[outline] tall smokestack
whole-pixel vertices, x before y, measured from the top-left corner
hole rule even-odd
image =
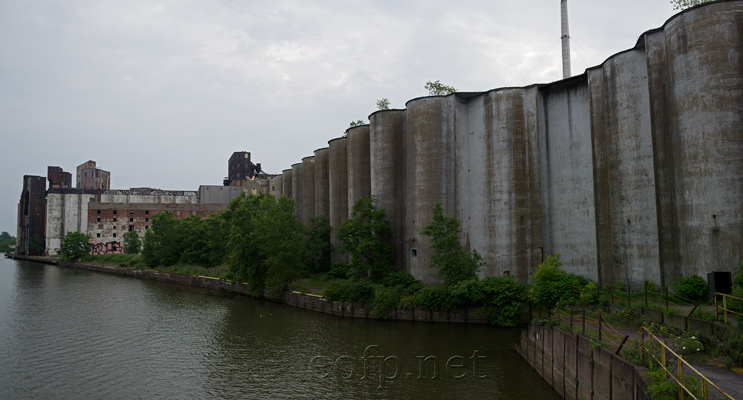
[[[563,79],[571,77],[570,47],[570,42],[567,5],[567,0],[561,0],[561,29],[562,55]]]

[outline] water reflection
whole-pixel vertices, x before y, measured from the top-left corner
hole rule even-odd
[[[254,299],[236,299],[196,292],[174,285],[2,259],[0,263],[0,343],[0,387],[8,398],[395,398],[558,398],[512,349],[519,331],[478,326],[343,319]]]

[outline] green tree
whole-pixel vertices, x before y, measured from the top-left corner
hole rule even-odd
[[[375,280],[383,279],[391,268],[392,247],[389,243],[392,237],[392,232],[385,218],[385,209],[375,209],[375,201],[373,197],[367,197],[358,200],[353,206],[351,216],[338,229],[338,239],[342,245],[341,251],[350,254],[349,272],[352,277],[359,278],[371,278]]]
[[[445,85],[437,80],[433,82],[430,81],[425,83],[425,89],[429,91],[429,95],[434,96],[442,96],[454,93],[457,91],[454,87]]]
[[[390,101],[386,98],[381,98],[383,99],[378,99],[376,102],[376,106],[378,110],[388,110],[390,107]]]
[[[75,232],[68,232],[63,239],[60,250],[63,259],[70,260],[75,260],[79,259],[83,256],[89,254],[92,248],[92,244],[90,242],[90,237],[86,234]]]
[[[141,248],[142,242],[139,235],[136,231],[128,231],[123,236],[124,243],[123,250],[125,254],[139,254]]]
[[[538,307],[550,309],[561,303],[572,304],[577,298],[580,287],[580,283],[575,275],[568,273],[561,269],[562,263],[558,252],[554,257],[549,255],[543,263],[539,265],[538,270],[532,275],[533,281],[531,285],[529,294],[532,302]]]
[[[31,255],[43,255],[45,250],[45,245],[44,241],[40,235],[32,235],[29,239],[29,249]]]
[[[349,127],[354,127],[366,124],[363,120],[358,120],[356,121],[351,121],[349,125]]]
[[[331,230],[328,216],[320,216],[312,219],[311,224],[306,236],[306,243],[305,266],[307,271],[311,273],[325,272],[329,270],[331,262],[330,258],[331,246],[330,242]]]
[[[171,211],[166,211],[158,213],[152,217],[152,222],[151,229],[147,230],[144,237],[142,254],[145,264],[152,268],[160,265],[164,265],[168,266],[176,264],[180,259],[182,247],[182,242],[178,236],[177,226],[179,221],[173,215]]]
[[[479,253],[475,249],[470,253],[463,248],[458,237],[461,231],[461,221],[453,217],[444,215],[441,202],[436,202],[433,208],[433,220],[424,229],[421,233],[431,238],[433,253],[431,257],[429,267],[438,269],[437,276],[447,285],[470,280],[475,280],[480,268],[484,263]]]
[[[673,6],[673,10],[682,10],[701,4],[714,1],[716,0],[671,0],[670,2]]]
[[[259,296],[267,289],[269,297],[276,297],[284,290],[287,283],[296,276],[301,269],[304,250],[303,236],[305,228],[296,216],[296,206],[294,200],[282,195],[278,200],[274,197],[260,193],[246,196],[242,194],[231,202],[227,220],[231,227],[227,248],[229,268],[239,282],[247,282],[254,293]]]
[[[11,250],[11,246],[15,245],[15,237],[13,237],[7,232],[2,232],[0,235],[0,252],[7,252]]]

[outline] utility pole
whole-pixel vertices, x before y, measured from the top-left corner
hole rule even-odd
[[[562,57],[563,79],[571,77],[570,47],[570,42],[568,18],[567,4],[567,0],[561,0],[561,29]]]

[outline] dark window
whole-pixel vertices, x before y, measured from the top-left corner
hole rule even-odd
[[[149,210],[148,210],[144,212],[147,214],[149,214]]]
[[[134,225],[129,225],[129,231],[133,231],[134,229]]]
[[[417,258],[417,250],[418,249],[415,248],[411,249],[411,257],[415,258],[416,256]]]
[[[145,222],[148,222],[149,220],[149,218],[147,218],[146,217]]]
[[[113,233],[112,237],[113,235],[114,239],[116,237],[116,233]]]
[[[132,215],[133,215],[133,211],[130,211],[129,214]]]
[[[149,229],[149,226],[145,226],[145,230]]]
[[[117,220],[117,219],[115,216],[113,219],[113,222],[116,222]]]
[[[130,222],[134,222],[132,221],[135,219],[131,218],[129,220]]]
[[[97,233],[97,237],[99,238],[100,237],[100,233]]]
[[[97,214],[100,214],[102,212],[99,210],[97,210]]]
[[[117,210],[114,210],[113,213],[115,216],[117,214]]]
[[[100,222],[101,220],[101,218],[99,217],[97,217],[97,222]]]

